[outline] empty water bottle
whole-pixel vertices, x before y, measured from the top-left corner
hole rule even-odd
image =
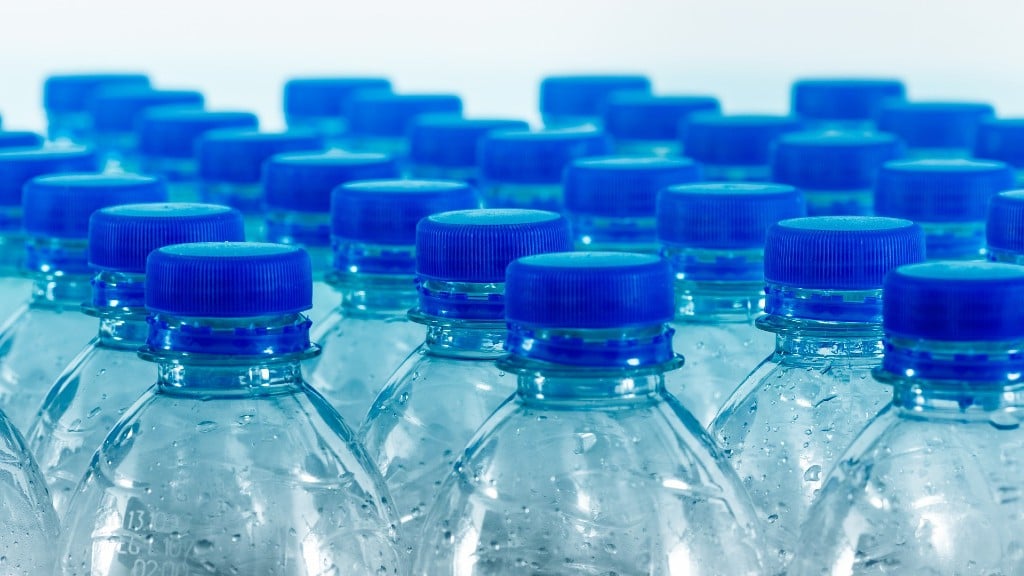
[[[894,101],[883,104],[877,117],[877,126],[879,130],[897,135],[907,146],[906,153],[909,158],[969,158],[974,146],[979,124],[982,120],[994,116],[995,110],[990,104],[975,102],[920,102]]]
[[[71,500],[60,547],[60,569],[64,575],[189,574],[252,574],[290,576],[333,574],[394,574],[397,570],[393,512],[382,479],[337,413],[302,380],[301,361],[319,352],[309,339],[310,321],[301,313],[311,306],[311,271],[309,258],[301,249],[273,244],[201,243],[170,246],[152,252],[147,262],[145,286],[149,331],[141,356],[154,364],[155,384],[129,410],[106,438]]]
[[[1017,118],[1011,119],[986,118],[979,123],[973,151],[973,157],[1001,161],[1011,166],[1016,171],[1016,187],[1024,187],[1024,119]]]
[[[383,90],[364,90],[353,95],[347,104],[348,132],[345,138],[345,147],[360,151],[390,154],[403,163],[407,160],[409,149],[409,131],[417,117],[427,114],[462,114],[462,102],[459,96],[452,94],[397,94]]]
[[[882,106],[889,101],[903,101],[905,97],[905,88],[902,81],[896,79],[876,78],[807,78],[794,81],[791,92],[791,108],[793,114],[800,117],[808,128],[822,130],[871,130],[875,128],[875,120]]]
[[[410,128],[409,173],[416,178],[462,180],[475,185],[479,179],[479,144],[485,135],[496,130],[525,130],[529,128],[528,123],[518,120],[479,118],[465,118],[455,115],[426,115],[417,117]]]
[[[1024,190],[1014,190],[1001,193],[993,197],[989,206],[986,228],[987,259],[991,261],[1024,264]]]
[[[718,99],[712,96],[682,96],[656,95],[634,92],[612,94],[607,100],[603,116],[603,127],[613,139],[616,154],[650,156],[677,156],[684,152],[680,145],[680,133],[685,133],[689,117],[698,113],[719,113],[720,107]]]
[[[43,102],[47,119],[47,133],[50,140],[60,143],[86,144],[91,142],[93,121],[89,109],[90,100],[99,89],[110,86],[123,86],[143,88],[150,86],[149,78],[144,74],[134,73],[101,73],[97,74],[64,74],[48,76],[43,85]]]
[[[171,106],[200,109],[204,103],[204,98],[201,93],[191,90],[158,90],[146,87],[117,85],[98,89],[89,102],[89,111],[92,121],[92,143],[104,157],[110,167],[131,172],[139,169],[138,146],[138,136],[135,130],[137,122],[145,110],[156,107]]]
[[[341,143],[341,138],[348,129],[347,111],[348,101],[360,90],[378,90],[389,91],[392,85],[388,79],[375,77],[302,77],[289,79],[284,85],[283,96],[283,106],[286,123],[290,129],[305,129],[312,130],[323,136],[328,143],[334,145]]]
[[[705,179],[711,181],[749,181],[766,182],[771,180],[771,150],[774,142],[781,134],[801,130],[801,124],[797,118],[788,116],[699,114],[692,116],[687,123],[685,132],[680,135],[686,155],[702,164]]]
[[[616,93],[625,92],[649,93],[651,89],[651,82],[646,76],[635,74],[603,74],[599,75],[558,75],[544,77],[540,85],[539,108],[545,127],[565,127],[586,124],[599,125],[609,97]]]

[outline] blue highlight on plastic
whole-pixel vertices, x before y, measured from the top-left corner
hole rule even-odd
[[[550,126],[592,121],[599,121],[609,97],[618,92],[634,92],[649,93],[651,89],[651,82],[646,76],[635,74],[623,74],[621,75],[557,75],[545,77],[540,84],[540,110],[546,125]]]
[[[11,148],[25,148],[38,147],[43,144],[43,138],[39,135],[33,132],[25,131],[0,131],[0,149]]]
[[[306,77],[289,79],[284,85],[283,100],[284,114],[290,127],[308,127],[308,122],[334,118],[341,119],[346,117],[348,102],[358,91],[365,90],[391,91],[391,83],[388,79],[379,77]]]
[[[0,206],[20,206],[22,199],[22,189],[25,183],[34,177],[52,173],[90,172],[99,169],[99,158],[92,149],[84,147],[67,147],[65,148],[46,148],[0,151]]]
[[[286,152],[322,150],[323,146],[323,138],[312,131],[304,130],[295,130],[280,132],[261,132],[253,130],[218,130],[204,133],[198,143],[199,176],[202,180],[218,182],[241,183],[257,183],[261,179],[263,163],[273,155]]]
[[[872,124],[882,106],[888,102],[905,100],[905,86],[899,79],[873,78],[807,78],[798,80],[791,86],[792,113],[822,126],[867,127]]]
[[[25,184],[23,199],[24,227],[28,235],[58,238],[87,238],[89,229],[89,219],[93,212],[103,207],[128,203],[167,202],[167,191],[165,183],[160,179],[148,176],[128,174],[62,174],[36,177]]]
[[[575,158],[605,155],[611,152],[611,143],[603,131],[592,128],[565,128],[567,129],[517,130],[501,131],[488,134],[480,144],[480,162],[481,180],[485,183],[493,182],[523,184],[557,184],[561,182],[564,168]]]
[[[218,129],[258,129],[258,120],[255,114],[242,111],[209,111],[198,109],[154,108],[143,112],[136,124],[139,153],[144,156],[166,158],[191,159],[195,158],[197,141],[204,133]]]
[[[427,115],[417,117],[412,124],[409,134],[409,160],[417,177],[441,177],[444,171],[465,170],[467,175],[475,175],[478,163],[479,142],[488,134],[498,130],[526,130],[530,127],[524,121],[508,119],[474,118],[465,118],[455,115]]]
[[[680,133],[685,131],[690,116],[699,113],[718,113],[721,105],[716,97],[699,95],[687,96],[656,95],[639,92],[615,93],[608,98],[603,117],[603,127],[614,140],[619,153],[639,153],[645,149],[649,152],[660,146],[668,146],[678,141]],[[666,149],[665,153],[675,150]]]
[[[1019,171],[1024,170],[1024,118],[1003,119],[993,118],[986,118],[979,123],[973,149],[973,156],[977,158],[1002,161]]]
[[[92,129],[98,134],[121,134],[133,132],[139,115],[147,109],[159,106],[176,106],[203,107],[204,97],[200,92],[192,90],[160,90],[148,88],[118,86],[101,90],[90,100],[89,109],[93,122]]]
[[[362,180],[393,179],[399,177],[399,168],[392,158],[384,154],[368,153],[349,153],[336,150],[321,152],[299,152],[276,154],[265,162],[263,173],[264,203],[270,209],[315,213],[330,213],[331,191],[336,187],[351,181]]]
[[[702,114],[691,117],[688,122],[686,132],[682,135],[683,147],[687,156],[705,165],[705,177],[709,180],[768,180],[772,146],[775,140],[783,134],[800,130],[802,126],[798,118],[787,116],[753,115],[722,115]]]
[[[460,97],[454,94],[399,94],[382,91],[365,91],[355,94],[349,102],[346,114],[349,120],[349,132],[352,139],[367,138],[406,138],[413,123],[417,117],[426,114],[462,114],[462,102]]]
[[[879,111],[877,119],[877,129],[895,134],[905,142],[911,155],[932,156],[940,154],[957,157],[968,157],[973,147],[979,124],[982,120],[994,116],[995,110],[990,104],[977,102],[887,102]]]
[[[1002,260],[1004,257],[1010,261],[1020,261],[1024,253],[1024,190],[1011,190],[994,195],[989,203],[986,227],[987,255],[990,260]]]

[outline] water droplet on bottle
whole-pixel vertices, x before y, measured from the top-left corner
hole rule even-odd
[[[816,482],[820,481],[821,477],[821,472],[822,470],[820,465],[813,465],[806,470],[803,476],[804,481],[812,482]]]

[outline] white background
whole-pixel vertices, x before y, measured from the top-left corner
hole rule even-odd
[[[487,0],[366,0],[359,2],[315,0],[0,0],[0,111],[8,128],[42,128],[41,83],[47,73],[63,71],[145,70],[160,87],[196,87],[206,92],[209,108],[242,108],[257,111],[267,129],[281,126],[280,87],[286,76],[307,74],[384,74],[402,91],[456,91],[464,97],[467,114],[518,117],[536,121],[537,80],[546,72],[639,71],[650,74],[659,93],[715,93],[730,112],[787,110],[789,82],[796,76],[814,74],[898,75],[906,79],[912,99],[987,99],[1005,116],[1024,115],[1024,0],[715,0],[699,1],[641,0],[519,0],[513,3]]]

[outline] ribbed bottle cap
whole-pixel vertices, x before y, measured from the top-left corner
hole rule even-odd
[[[570,128],[566,129],[546,129],[534,131],[516,130],[492,132],[485,136],[480,146],[480,163],[481,179],[487,181],[529,184],[560,184],[567,165],[576,158],[605,155],[611,153],[611,142],[602,130],[591,128]]]
[[[772,144],[781,134],[801,130],[801,124],[797,118],[788,116],[696,114],[690,118],[683,140],[687,156],[703,163],[719,165],[745,166],[764,165],[769,164]]]
[[[565,169],[564,183],[565,209],[571,213],[610,217],[655,217],[657,197],[660,190],[672,185],[696,182],[701,179],[700,166],[694,161],[684,158],[671,158],[614,156],[581,159],[573,162]]]
[[[240,242],[245,240],[243,216],[237,210],[222,206],[203,204],[173,203],[155,203],[151,204],[128,204],[100,209],[92,214],[89,221],[89,264],[94,268],[126,273],[144,273],[146,269],[146,260],[150,252],[159,248],[175,244],[202,242]]]
[[[899,140],[893,135],[875,132],[850,132],[828,131],[824,132],[801,132],[785,134],[779,137],[774,148],[772,167],[773,180],[809,190],[861,190],[873,188],[882,163],[902,157],[903,147]]]
[[[991,248],[1018,253],[1024,253],[1024,190],[1013,190],[1000,193],[992,197],[989,206],[986,227],[987,244]]]
[[[202,180],[242,183],[256,183],[260,181],[264,162],[273,155],[286,152],[322,150],[324,146],[323,138],[313,131],[303,130],[291,130],[283,132],[262,132],[250,130],[214,130],[202,135],[197,144],[197,150],[199,174]]]
[[[33,148],[43,145],[43,137],[33,132],[25,131],[0,131],[0,149],[5,148]]]
[[[990,104],[969,102],[889,102],[882,106],[877,119],[878,129],[898,135],[910,148],[962,148],[969,149],[973,147],[978,125],[981,120],[994,115],[994,109]]]
[[[1005,119],[987,118],[981,121],[979,125],[973,151],[974,157],[1002,161],[1018,169],[1024,169],[1024,118]]]
[[[675,141],[679,136],[680,126],[686,124],[685,120],[695,113],[716,113],[721,109],[717,98],[710,96],[663,96],[628,92],[615,94],[609,97],[604,113],[603,122],[604,129],[615,139],[626,139],[664,141]]]
[[[414,120],[420,115],[444,113],[462,114],[462,102],[459,96],[452,94],[397,94],[384,91],[362,91],[352,97],[348,103],[347,114],[351,136],[363,137],[406,138]]]
[[[542,253],[571,251],[573,246],[567,221],[557,213],[535,210],[507,209],[478,209],[454,211],[431,215],[421,220],[416,228],[416,266],[419,277],[450,282],[504,283],[507,264],[518,258]]]
[[[893,100],[902,101],[905,97],[905,88],[902,81],[895,79],[867,78],[808,78],[794,82],[792,89],[792,110],[795,115],[816,120],[831,120],[844,121],[857,120],[872,121],[877,115],[879,110],[884,103]]]
[[[156,108],[142,112],[136,126],[139,151],[144,155],[162,157],[185,158],[194,158],[196,153],[196,143],[200,136],[206,132],[217,129],[235,128],[242,129],[258,129],[258,120],[254,113],[237,111],[207,111],[199,109]]]
[[[635,74],[621,75],[560,75],[544,77],[540,86],[540,110],[543,115],[587,117],[599,117],[603,113],[608,97],[617,92],[651,92],[651,82],[646,76]]]
[[[89,111],[93,121],[93,129],[99,133],[121,133],[134,131],[136,122],[141,112],[149,108],[161,106],[193,106],[200,109],[204,103],[204,97],[200,92],[192,90],[158,90],[142,87],[115,87],[99,89],[90,100]]]
[[[662,243],[684,247],[715,250],[763,248],[768,228],[779,221],[805,216],[806,210],[803,194],[792,186],[777,184],[726,183],[702,183],[668,187],[660,192],[657,207],[659,239]]]
[[[164,181],[154,177],[131,174],[63,174],[36,177],[25,184],[22,204],[25,232],[30,235],[60,238],[83,239],[88,238],[89,220],[93,212],[102,208],[124,204],[159,202],[168,202],[168,193]]]
[[[99,74],[67,74],[53,75],[46,78],[43,89],[44,108],[50,112],[62,113],[86,111],[90,100],[98,89],[109,87],[121,87],[144,88],[149,87],[150,83],[149,79],[145,74],[133,73],[101,73]]]
[[[285,115],[292,117],[345,117],[348,102],[358,90],[378,90],[389,91],[392,85],[388,79],[375,77],[324,77],[322,78],[294,78],[287,81],[284,86],[283,104]]]
[[[240,318],[290,314],[309,310],[312,305],[312,272],[310,258],[303,249],[279,244],[211,242],[174,245],[160,248],[150,253],[146,268],[146,307],[152,312],[179,316],[214,318]]]
[[[672,319],[674,312],[673,278],[669,263],[658,257],[638,254],[603,252],[579,252],[537,255],[518,259],[509,265],[506,277],[506,318],[508,322],[539,327],[565,329],[594,329],[627,327],[665,323]]]
[[[948,159],[927,159],[912,161],[896,161],[885,164],[880,173],[875,192],[875,211],[878,215],[909,219],[924,222],[967,222],[985,220],[990,197],[1014,187],[1014,175],[1012,169],[1004,163],[995,161]]]
[[[265,204],[271,208],[299,212],[330,213],[331,191],[339,185],[358,180],[392,179],[401,176],[398,166],[389,155],[370,153],[349,153],[335,150],[325,152],[295,153],[278,154],[272,157],[265,164],[263,178]]]
[[[90,172],[99,169],[99,158],[92,149],[81,147],[69,147],[65,148],[40,148],[34,149],[0,150],[0,206],[21,206],[23,186],[34,177],[46,174],[77,172]]]
[[[526,130],[530,127],[525,121],[504,119],[470,119],[448,115],[427,115],[418,117],[413,123],[410,134],[410,146],[409,157],[412,162],[418,164],[449,167],[477,167],[479,143],[485,135],[496,130]]]
[[[826,216],[785,220],[772,226],[767,233],[765,257],[765,278],[767,282],[798,288],[828,290],[876,290],[881,288],[886,274],[898,266],[923,261],[925,256],[925,240],[921,227],[909,221],[891,218],[847,216]]]
[[[336,237],[360,243],[415,246],[416,226],[421,219],[435,213],[457,210],[477,208],[479,203],[475,189],[462,182],[421,180],[378,180],[347,183],[334,189],[331,196],[332,234]]]
[[[883,303],[884,327],[887,335],[929,340],[971,342],[1017,340],[1024,339],[1024,267],[1008,264],[977,262],[932,262],[898,268],[886,278]]]

